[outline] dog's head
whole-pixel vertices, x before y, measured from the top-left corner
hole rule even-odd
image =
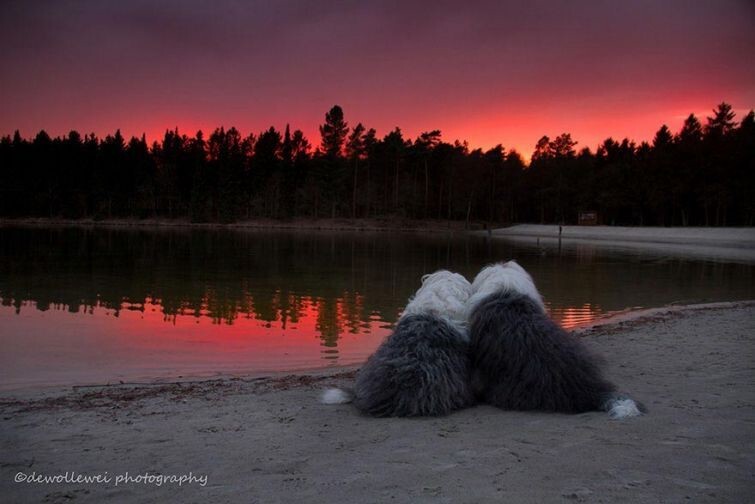
[[[475,278],[472,284],[472,293],[467,303],[467,309],[469,313],[476,307],[478,303],[491,294],[502,292],[508,292],[517,293],[528,297],[538,305],[545,312],[543,300],[536,287],[532,278],[525,269],[513,260],[507,262],[494,264],[483,268]]]
[[[454,323],[463,325],[466,321],[466,304],[471,292],[471,285],[463,275],[445,270],[440,270],[434,273],[423,276],[421,286],[411,299],[405,308],[402,317],[415,314],[429,314],[448,319]]]

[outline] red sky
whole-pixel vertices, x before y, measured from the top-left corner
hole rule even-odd
[[[748,0],[684,1],[461,2],[225,1],[104,2],[83,0],[50,2],[32,1],[4,2],[0,19],[0,42],[4,51],[0,81],[0,134],[11,134],[16,128],[27,138],[44,128],[54,137],[74,129],[103,136],[119,127],[125,136],[146,134],[151,141],[175,125],[188,134],[222,125],[256,133],[270,126],[301,128],[314,144],[319,144],[318,126],[333,103],[342,105],[350,125],[360,121],[383,135],[397,125],[410,137],[439,128],[447,141],[468,139],[470,146],[488,148],[498,143],[529,156],[538,138],[570,132],[580,145],[592,148],[608,136],[648,141],[663,122],[676,131],[690,111],[703,118],[722,99],[732,104],[739,117],[755,106],[755,4]]]

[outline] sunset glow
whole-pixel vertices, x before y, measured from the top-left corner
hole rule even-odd
[[[5,5],[0,24],[0,41],[5,50],[0,86],[0,134],[12,134],[17,128],[27,138],[43,128],[55,137],[74,129],[103,136],[120,128],[124,136],[145,134],[151,142],[174,127],[190,135],[223,125],[256,134],[272,125],[281,130],[288,123],[303,130],[315,146],[324,114],[335,103],[342,106],[351,125],[361,122],[383,135],[398,125],[412,139],[425,130],[440,129],[446,141],[467,140],[471,147],[488,148],[500,143],[529,157],[538,138],[569,131],[579,146],[593,149],[606,137],[650,140],[662,123],[677,131],[687,114],[709,115],[711,105],[726,99],[740,116],[755,105],[755,69],[750,61],[755,45],[752,26],[755,15],[751,2],[729,0],[702,5],[679,1],[665,2],[535,4],[527,8],[502,2],[477,2],[462,12],[454,2],[434,3],[431,10],[423,2],[333,4],[329,2],[174,3],[131,2],[124,4],[85,2],[76,4],[21,2]]]

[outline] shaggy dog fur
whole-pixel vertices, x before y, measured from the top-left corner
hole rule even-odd
[[[470,387],[470,373],[468,339],[464,318],[471,287],[463,276],[446,271],[440,271],[423,277],[423,285],[409,302],[394,331],[369,359],[357,374],[355,388],[351,393],[336,389],[326,390],[322,397],[323,402],[332,404],[352,401],[360,411],[375,416],[432,416],[443,415],[472,404],[474,396]]]
[[[630,399],[616,394],[614,385],[603,377],[599,361],[578,338],[565,331],[546,316],[542,300],[529,274],[514,261],[483,268],[473,283],[473,293],[468,302],[471,364],[473,369],[472,386],[476,395],[482,400],[503,409],[524,410],[540,410],[573,413],[595,410],[606,410],[614,418],[640,415],[640,406]]]
[[[384,342],[359,371],[356,379],[354,404],[363,412],[375,416],[428,416],[443,415],[472,404],[474,397],[469,385],[470,373],[467,342],[458,329],[448,322],[430,315],[411,315],[401,319],[392,335]]]

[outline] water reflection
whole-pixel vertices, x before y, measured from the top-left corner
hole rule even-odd
[[[386,335],[423,274],[441,268],[450,268],[471,277],[486,263],[515,257],[533,273],[552,316],[566,328],[585,324],[606,313],[637,306],[657,306],[673,302],[712,301],[755,297],[752,266],[679,260],[656,256],[605,254],[585,246],[561,254],[555,249],[464,237],[376,233],[268,232],[174,229],[163,231],[117,229],[0,227],[0,377],[5,385],[123,379],[154,376],[283,370],[361,362]]]

